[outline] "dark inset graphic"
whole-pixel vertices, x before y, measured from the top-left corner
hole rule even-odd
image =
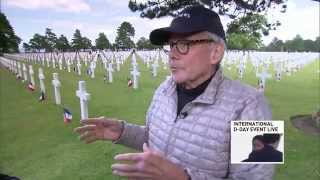
[[[283,154],[282,152],[277,150],[281,135],[279,134],[265,134],[261,135],[256,135],[252,140],[252,151],[249,155],[247,159],[246,159],[241,162],[283,162]]]

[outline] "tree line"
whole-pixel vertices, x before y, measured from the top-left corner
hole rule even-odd
[[[275,52],[282,51],[290,51],[297,52],[295,51],[302,52],[320,52],[320,36],[317,37],[314,41],[309,39],[304,40],[298,33],[293,39],[284,41],[275,37],[268,45],[268,46],[261,48],[261,50],[266,51],[271,51]]]
[[[23,47],[26,52],[52,52],[57,50],[61,52],[72,51],[100,50],[110,49],[111,50],[124,50],[133,48],[142,49],[153,49],[158,47],[151,44],[149,40],[143,37],[139,39],[136,45],[132,39],[135,34],[135,30],[133,26],[128,22],[123,22],[117,29],[117,35],[114,43],[111,43],[107,37],[103,32],[100,32],[95,40],[94,45],[90,39],[82,35],[79,29],[76,29],[70,42],[63,34],[58,37],[50,28],[46,28],[43,36],[37,33],[30,39],[28,43],[23,43]]]

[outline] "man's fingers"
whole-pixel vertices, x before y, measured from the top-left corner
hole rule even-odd
[[[120,176],[131,178],[150,178],[151,180],[152,176],[152,175],[146,173],[138,172],[126,172],[115,170],[114,169],[113,174]]]
[[[114,164],[111,166],[112,170],[127,172],[130,172],[139,171],[138,167],[134,164]]]
[[[80,140],[85,140],[92,136],[95,136],[95,133],[91,131],[86,131],[80,135]]]
[[[124,161],[137,161],[142,159],[143,153],[129,153],[125,154],[119,154],[114,157],[115,160]]]
[[[86,144],[88,144],[96,141],[97,140],[99,139],[95,136],[90,136],[88,137],[84,140]]]
[[[97,125],[86,125],[84,126],[75,128],[74,131],[81,134],[87,131],[95,130],[96,126]]]
[[[136,161],[143,160],[148,163],[155,165],[153,166],[158,166],[159,164],[163,164],[163,157],[160,156],[162,155],[159,155],[150,150],[149,152],[139,153],[135,153],[119,154],[114,157],[115,160],[124,161]]]
[[[113,164],[111,167],[113,170],[125,172],[142,172],[150,174],[161,175],[161,172],[156,168],[150,164],[149,164],[145,162],[141,162],[140,160],[140,162],[132,164]]]

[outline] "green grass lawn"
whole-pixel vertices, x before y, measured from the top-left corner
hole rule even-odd
[[[77,134],[73,133],[73,129],[79,125],[80,111],[79,99],[75,94],[78,87],[78,80],[85,80],[87,84],[87,89],[91,96],[89,103],[89,117],[95,117],[102,116],[115,117],[139,124],[144,124],[145,114],[155,89],[166,77],[168,70],[161,69],[158,77],[153,78],[150,71],[140,62],[139,68],[141,73],[140,87],[137,91],[127,87],[127,78],[130,77],[129,72],[130,62],[126,61],[119,72],[114,72],[114,83],[110,84],[103,81],[104,70],[99,62],[96,71],[96,79],[91,79],[84,74],[84,66],[81,78],[74,72],[70,72],[44,67],[47,96],[48,100],[38,103],[39,91],[31,92],[25,89],[26,84],[16,79],[14,75],[2,67],[0,69],[1,86],[0,99],[1,110],[0,115],[0,172],[20,177],[24,180],[85,180],[120,179],[111,174],[110,166],[114,162],[113,157],[119,153],[133,152],[133,150],[107,142],[98,142],[88,145],[79,141]],[[273,120],[285,120],[285,165],[277,165],[276,180],[283,180],[319,179],[320,175],[320,144],[319,137],[307,135],[293,127],[289,120],[290,116],[301,114],[309,114],[319,108],[320,91],[319,74],[315,71],[319,70],[319,59],[290,76],[283,75],[282,79],[279,83],[274,80],[268,80],[265,93],[273,111]],[[52,72],[58,72],[62,86],[61,88],[62,104],[73,113],[73,122],[67,125],[63,123],[63,108],[54,104],[52,83]],[[250,65],[242,81],[255,86],[258,82]],[[236,80],[236,73],[225,69],[225,74]],[[36,85],[39,85],[38,76],[38,65],[34,65]]]

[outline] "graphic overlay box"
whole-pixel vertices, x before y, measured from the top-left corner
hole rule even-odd
[[[251,120],[245,121],[231,121],[231,163],[234,164],[284,164],[284,121],[278,120],[257,121]]]

